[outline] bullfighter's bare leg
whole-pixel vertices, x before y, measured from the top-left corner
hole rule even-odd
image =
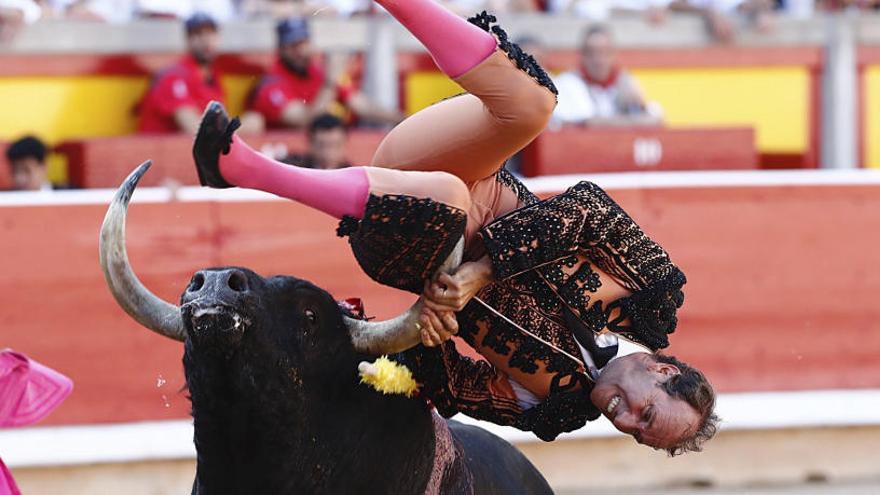
[[[556,102],[554,94],[513,62],[503,50],[497,48],[494,36],[444,9],[431,0],[377,0],[425,45],[439,67],[469,93],[437,103],[412,115],[392,130],[378,148],[371,163],[375,166],[409,170],[444,171],[454,174],[469,184],[492,175],[503,165],[504,161],[524,147],[542,131],[549,119]],[[457,64],[450,63],[448,51],[466,59]]]

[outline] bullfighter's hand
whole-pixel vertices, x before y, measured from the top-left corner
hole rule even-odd
[[[441,344],[450,338],[458,332],[458,324],[454,313],[447,311],[435,311],[423,305],[419,320],[420,332],[422,343],[427,347],[433,347]]]
[[[453,274],[441,273],[433,280],[426,284],[423,296],[426,306],[436,311],[461,311],[478,292],[492,281],[492,272],[491,261],[487,256],[478,261],[462,263]]]

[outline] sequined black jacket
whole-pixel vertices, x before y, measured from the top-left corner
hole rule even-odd
[[[414,370],[424,393],[445,417],[461,412],[476,418],[531,431],[544,440],[552,440],[560,433],[577,429],[601,414],[588,398],[592,384],[567,318],[575,317],[596,334],[608,329],[656,351],[668,346],[668,335],[676,329],[676,309],[682,305],[685,277],[662,248],[645,235],[633,220],[596,184],[581,182],[559,195],[540,201],[504,170],[496,178],[519,194],[523,206],[483,227],[480,235],[493,264],[496,281],[483,289],[458,315],[461,337],[474,348],[488,348],[508,358],[508,366],[526,373],[548,372],[552,375],[550,395],[540,404],[524,411],[513,398],[494,392],[499,373],[491,364],[460,355],[451,341],[434,350],[419,346],[398,357]],[[424,278],[431,275],[463,231],[463,212],[430,201],[398,196],[371,197],[364,220],[344,220],[340,233],[351,235],[352,246],[364,270],[381,283],[420,293]],[[602,284],[596,266],[633,292],[630,296],[613,301],[595,300],[593,295]]]
[[[477,350],[487,348],[507,358],[509,368],[528,373],[551,373],[551,392],[541,404],[524,411],[511,395],[496,393],[501,375],[490,363],[460,355],[451,341],[433,350],[419,346],[397,357],[410,366],[422,386],[422,392],[446,418],[460,411],[473,417],[534,432],[539,438],[550,441],[562,432],[571,431],[600,416],[599,410],[588,400],[592,384],[578,346],[569,329],[572,316],[594,333],[611,330],[655,351],[669,346],[668,337],[677,327],[676,310],[682,305],[685,277],[662,248],[645,235],[635,222],[597,185],[581,181],[562,194],[540,201],[503,168],[495,178],[518,195],[521,207],[483,227],[480,235],[493,264],[495,282],[484,288],[458,315],[461,337]],[[379,283],[418,293],[463,234],[466,222],[465,212],[428,200],[401,196],[371,196],[363,219],[344,218],[338,234],[349,235],[353,250],[364,271]],[[555,93],[552,81],[533,59],[508,40],[505,33],[486,12],[468,20],[498,37],[500,47],[521,68]],[[596,300],[595,295],[602,282],[596,268],[612,276],[632,294],[614,301]]]
[[[550,395],[540,404],[524,411],[515,400],[491,394],[498,373],[490,364],[460,356],[450,342],[439,351],[419,347],[404,356],[425,384],[426,393],[445,416],[461,412],[477,418],[534,432],[539,438],[550,441],[563,432],[572,431],[599,417],[601,412],[588,400],[593,384],[565,318],[576,317],[595,333],[608,329],[656,351],[669,345],[668,335],[676,329],[676,311],[683,303],[684,274],[673,264],[664,250],[644,234],[635,222],[598,186],[585,181],[554,197],[540,202],[511,176],[497,178],[519,193],[524,206],[482,228],[481,236],[494,268],[496,281],[482,290],[458,315],[461,337],[475,348],[488,348],[508,357],[508,366],[527,373],[548,372],[552,374]],[[599,289],[601,280],[594,266],[611,275],[633,293],[615,301],[595,301],[591,294]]]
[[[555,299],[569,309],[594,331],[599,332],[606,328],[654,350],[669,346],[668,335],[674,331],[677,323],[676,311],[683,303],[682,287],[686,281],[684,274],[672,263],[667,253],[646,235],[632,219],[595,183],[581,182],[559,195],[520,208],[496,220],[482,229],[482,238],[493,264],[495,279],[504,283],[529,286],[533,294],[542,295],[541,299]],[[606,303],[591,300],[590,294],[598,289],[600,280],[593,266],[609,274],[633,293],[629,297]],[[545,309],[555,312],[557,304],[548,304]],[[619,314],[609,319],[612,312]]]

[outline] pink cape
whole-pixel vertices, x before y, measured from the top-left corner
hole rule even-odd
[[[0,352],[0,427],[16,427],[32,425],[45,417],[56,408],[72,392],[73,384],[69,378],[19,353],[6,349]],[[0,495],[21,495],[10,473],[0,459]]]

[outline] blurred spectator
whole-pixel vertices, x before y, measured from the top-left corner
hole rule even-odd
[[[323,0],[243,0],[240,3],[240,11],[243,17],[247,18],[256,17],[267,17],[278,20],[294,17],[308,16],[335,12],[333,9],[328,8],[327,2]],[[353,3],[360,1],[369,5],[369,0],[349,0]]]
[[[347,17],[368,13],[372,6],[374,0],[322,0],[323,6],[318,9],[316,14],[327,15],[333,15]]]
[[[215,20],[221,22],[228,22],[236,17],[236,9],[233,0],[136,0],[136,11],[140,17],[171,17],[181,19],[187,19],[199,13],[206,14]]]
[[[94,21],[114,23],[125,23],[131,21],[136,10],[137,0],[51,0],[57,16],[62,16],[68,19]]]
[[[348,121],[355,116],[359,119],[382,124],[394,124],[402,120],[402,114],[396,110],[387,110],[373,103],[348,80],[344,80],[343,62],[337,58],[330,58],[327,66],[313,53],[308,23],[304,18],[290,18],[277,25],[278,49],[278,59],[272,69],[255,87],[249,99],[250,113],[260,113],[270,128],[303,128],[318,115],[329,112],[338,114]]]
[[[6,157],[11,170],[12,182],[12,190],[25,191],[52,190],[52,186],[47,177],[47,169],[46,162],[47,148],[43,142],[37,138],[28,135],[10,144],[6,151]]]
[[[224,101],[224,95],[220,82],[220,74],[213,65],[218,52],[219,39],[218,26],[215,20],[206,14],[198,13],[186,20],[185,25],[187,53],[179,63],[161,72],[155,79],[140,105],[139,131],[157,133],[182,131],[193,134],[197,131],[201,110],[212,100]]]
[[[587,29],[582,39],[579,68],[559,75],[554,81],[559,91],[558,102],[553,114],[553,122],[567,124],[618,125],[656,125],[661,123],[660,110],[654,105],[648,106],[641,90],[633,77],[617,64],[612,34],[605,26],[595,25]]]
[[[546,70],[552,70],[547,64],[546,50],[543,43],[538,40],[538,38],[528,35],[524,35],[515,39],[514,42],[526,53],[530,55]]]
[[[32,23],[40,19],[42,12],[40,7],[34,0],[0,0],[0,42],[10,42],[18,33],[24,24]]]
[[[323,114],[316,117],[308,127],[308,149],[304,155],[292,154],[281,160],[287,163],[303,167],[321,169],[331,169],[344,168],[351,165],[346,158],[347,131],[343,122],[336,116],[329,114]]]
[[[744,18],[760,32],[770,32],[775,26],[775,17],[773,13],[775,6],[775,0],[673,0],[669,6],[673,11],[698,13],[705,19],[710,34],[717,40],[725,43],[733,41],[737,33],[737,18]]]
[[[541,10],[541,6],[539,0],[439,0],[439,2],[455,13],[462,16],[471,16],[481,11],[485,10],[494,14],[532,12]]]
[[[554,13],[572,15],[590,20],[594,22],[603,22],[608,20],[612,14],[621,13],[638,13],[644,15],[647,21],[651,23],[657,23],[663,21],[670,3],[674,0],[547,0],[548,11]]]
[[[219,22],[226,22],[236,18],[238,1],[234,0],[36,0],[43,8],[43,17],[50,17],[118,23],[128,22],[136,17],[155,18],[176,18],[184,20],[200,12],[208,15]]]
[[[157,75],[139,106],[140,113],[138,131],[144,133],[166,133],[179,131],[195,134],[198,128],[201,112],[211,100],[225,101],[220,79],[221,75],[214,65],[218,52],[219,39],[218,26],[213,18],[203,13],[197,13],[185,21],[185,28],[187,53],[180,62]],[[256,132],[262,129],[262,123],[255,115],[242,121],[242,132]]]

